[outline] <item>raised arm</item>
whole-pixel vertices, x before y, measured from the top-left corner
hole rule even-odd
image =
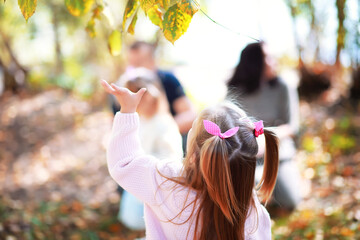
[[[124,88],[120,88],[115,85],[110,85],[104,80],[102,84],[104,88],[108,93],[113,94],[122,106],[121,111],[117,113],[114,120],[110,142],[107,151],[107,161],[110,174],[114,180],[126,190],[148,204],[155,204],[156,202],[154,193],[156,192],[157,164],[157,160],[151,156],[145,155],[141,147],[138,131],[139,127],[139,119],[138,115],[135,111],[146,89],[141,90],[137,93],[133,93]]]

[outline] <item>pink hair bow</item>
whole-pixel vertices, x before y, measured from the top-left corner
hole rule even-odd
[[[216,136],[218,136],[222,139],[227,138],[229,138],[236,134],[239,129],[239,127],[235,127],[228,130],[225,133],[221,133],[220,127],[216,124],[210,121],[206,120],[203,121],[205,129],[209,134]]]
[[[259,122],[254,122],[255,130],[254,128],[254,133],[255,137],[257,137],[262,134],[264,133],[264,128],[263,121],[257,121]]]

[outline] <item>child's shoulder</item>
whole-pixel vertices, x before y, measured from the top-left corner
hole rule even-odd
[[[183,168],[183,165],[181,161],[167,160],[162,160],[157,163],[157,169],[160,174],[166,177],[170,178],[179,177]]]
[[[249,211],[248,217],[247,217],[245,225],[246,239],[271,239],[271,220],[268,212],[265,207],[261,204],[257,196],[257,193],[254,191],[253,197],[256,209],[252,208]]]
[[[178,161],[172,161],[164,160],[158,162],[156,167],[157,169],[157,183],[161,186],[161,190],[165,192],[171,193],[171,195],[178,195],[180,192],[180,196],[185,189],[181,184],[178,184],[178,181],[182,182],[181,179],[182,172],[183,168],[183,166],[182,162]]]

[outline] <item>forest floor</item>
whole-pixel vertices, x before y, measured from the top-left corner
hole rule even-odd
[[[105,148],[108,140],[112,122],[112,114],[104,107],[94,107],[89,102],[80,100],[60,90],[51,90],[35,95],[14,96],[1,99],[0,106],[0,239],[8,240],[23,239],[88,239],[92,240],[103,239],[117,240],[124,239],[132,239],[143,236],[144,232],[133,232],[127,229],[116,220],[120,198],[116,190],[116,185],[109,175],[106,165]],[[359,109],[352,109],[347,106],[340,105],[330,108],[315,104],[301,103],[302,129],[298,142],[299,148],[296,160],[307,187],[304,199],[296,210],[290,214],[278,213],[273,217],[273,239],[360,239],[360,136],[360,120]]]

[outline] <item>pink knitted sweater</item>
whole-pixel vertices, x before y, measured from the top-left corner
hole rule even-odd
[[[128,113],[130,114],[117,113],[114,120],[111,138],[107,152],[107,161],[110,174],[116,182],[139,199],[144,202],[144,214],[146,226],[146,239],[150,240],[175,239],[192,239],[194,234],[194,218],[183,224],[179,224],[186,221],[192,212],[193,206],[189,206],[179,215],[180,211],[193,200],[196,195],[195,191],[166,180],[163,176],[171,177],[175,177],[179,176],[183,166],[180,161],[160,161],[153,157],[144,154],[139,139],[138,131],[139,127],[139,118],[137,113]],[[261,205],[254,192],[254,198],[257,210],[251,209],[245,224],[245,233],[246,239],[255,239],[264,240],[271,239],[271,224],[269,215],[265,208]]]

